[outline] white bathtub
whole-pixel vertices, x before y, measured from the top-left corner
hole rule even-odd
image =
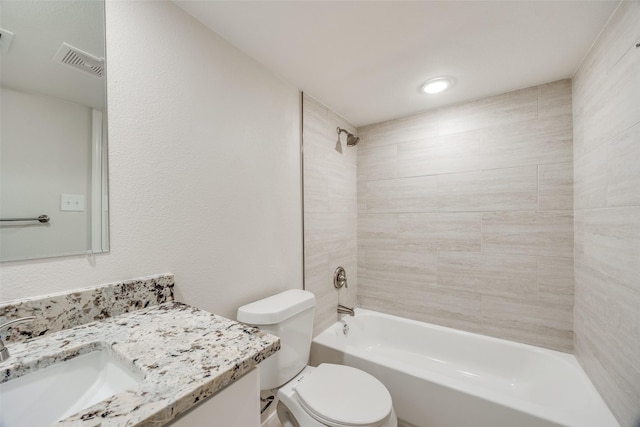
[[[338,363],[356,367],[368,372],[380,379],[390,391],[401,426],[436,427],[544,427],[550,426],[593,427],[620,427],[614,417],[581,368],[574,356],[537,347],[466,332],[357,308],[355,317],[344,317],[350,331],[344,336],[342,322],[337,322],[314,339],[311,354],[311,365],[323,362]]]

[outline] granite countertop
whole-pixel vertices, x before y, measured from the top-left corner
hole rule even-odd
[[[127,365],[142,372],[144,379],[134,388],[115,395],[57,423],[56,426],[162,426],[197,403],[232,383],[280,348],[279,339],[255,328],[176,302],[167,302],[152,307],[135,311],[97,322],[89,323],[31,339],[26,342],[7,345],[12,356],[0,364],[0,382],[4,382],[82,354],[104,348]]]

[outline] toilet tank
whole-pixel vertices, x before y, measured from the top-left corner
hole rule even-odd
[[[277,388],[284,384],[294,377],[307,365],[311,346],[313,325],[313,313],[315,305],[315,296],[310,292],[297,289],[286,291],[240,307],[237,312],[237,320],[250,325],[257,326],[262,330],[279,337],[282,349],[259,364],[260,379],[260,389],[265,390]]]

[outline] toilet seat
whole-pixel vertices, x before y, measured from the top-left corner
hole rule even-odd
[[[348,366],[329,364],[321,364],[309,374],[304,376],[293,388],[298,401],[308,414],[321,423],[333,427],[360,427],[379,426],[392,412],[392,399],[387,389],[381,382],[371,375],[363,371]]]

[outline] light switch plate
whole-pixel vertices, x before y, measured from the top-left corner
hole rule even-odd
[[[85,211],[85,195],[61,194],[61,202],[60,211]]]

